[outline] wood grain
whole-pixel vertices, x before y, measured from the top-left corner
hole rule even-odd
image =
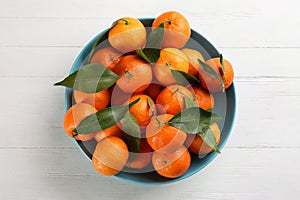
[[[126,16],[141,17],[155,17],[155,13],[161,13],[167,10],[178,10],[188,17],[192,28],[200,32],[217,46],[224,47],[286,47],[295,48],[300,47],[300,42],[298,38],[300,31],[297,27],[300,26],[299,1],[292,0],[276,3],[270,0],[261,1],[257,0],[238,2],[234,0],[225,1],[217,0],[212,3],[208,3],[204,1],[191,1],[190,4],[183,7],[181,1],[172,1],[171,6],[166,2],[162,2],[158,0],[146,2],[132,1],[123,9],[124,3],[106,2],[105,7],[101,1],[94,0],[87,2],[80,0],[72,0],[57,1],[47,0],[42,4],[36,0],[29,0],[25,2],[17,0],[11,0],[0,7],[0,25],[5,31],[1,33],[2,45],[23,45],[70,46],[86,45],[87,38],[90,38],[110,25],[115,19]],[[194,6],[200,2],[200,7]]]
[[[263,48],[282,48],[280,47],[296,48],[300,47],[300,40],[297,41],[300,30],[293,28],[300,25],[300,16],[293,16],[284,20],[274,18],[258,20],[261,16],[246,18],[243,20],[235,20],[231,18],[218,19],[220,20],[215,22],[212,13],[210,16],[214,20],[200,20],[191,18],[190,23],[192,28],[198,31],[216,46],[221,47],[240,47]],[[48,18],[0,18],[0,25],[4,31],[0,33],[1,38],[0,45],[5,46],[67,46],[82,46],[86,44],[89,38],[93,37],[98,33],[110,26],[119,16],[115,16],[111,18],[90,19]],[[274,10],[273,16],[280,10]],[[276,20],[276,26],[271,23]]]
[[[187,179],[170,185],[158,186],[152,186],[138,185],[125,182],[113,177],[104,177],[96,173],[90,164],[77,148],[57,149],[12,149],[0,151],[0,158],[10,162],[4,162],[1,167],[1,175],[2,179],[6,180],[5,184],[1,184],[0,193],[2,199],[82,199],[86,198],[91,199],[119,199],[122,195],[122,199],[161,199],[169,197],[171,199],[211,199],[215,200],[234,199],[260,200],[271,199],[283,199],[289,195],[300,195],[297,185],[293,183],[300,178],[299,173],[293,173],[299,168],[294,164],[300,162],[299,157],[300,149],[241,149],[237,150],[233,149],[225,149],[222,154],[212,163],[202,171]],[[32,192],[34,191],[44,191],[42,192]],[[14,157],[18,159],[10,159]]]
[[[235,199],[298,199],[300,195],[298,187],[300,160],[300,128],[298,124],[300,109],[300,68],[297,60],[300,54],[300,14],[299,10],[300,2],[295,0],[278,1],[264,0],[228,1],[216,0],[209,1],[195,0],[184,3],[178,0],[125,1],[73,0],[25,0],[2,1],[0,3],[0,87],[1,91],[0,106],[1,137],[0,144],[0,199],[46,199],[162,199],[210,199],[214,200]],[[153,17],[167,10],[178,10],[188,18],[192,28],[198,31],[216,46],[233,65],[236,73],[235,84],[237,91],[238,104],[237,118],[233,132],[221,155],[202,171],[183,181],[174,184],[156,187],[128,183],[115,178],[101,176],[94,171],[89,161],[81,152],[74,141],[65,134],[63,129],[64,101],[64,89],[53,87],[53,83],[67,75],[73,61],[86,43],[98,33],[109,26],[115,19],[126,16],[141,17]]]
[[[0,68],[1,70],[0,77],[54,77],[61,78],[67,75],[72,65],[74,60],[83,47],[43,47],[37,46],[39,47],[0,47],[0,57],[1,63]],[[238,78],[265,78],[263,79],[272,78],[300,78],[299,68],[296,59],[299,54],[300,56],[300,48],[293,49],[289,48],[217,48],[233,65],[235,69],[235,73]]]

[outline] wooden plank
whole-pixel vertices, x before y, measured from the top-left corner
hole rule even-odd
[[[73,149],[0,149],[0,158],[2,161],[0,173],[1,177],[0,184],[0,195],[1,199],[81,199],[85,198],[92,199],[119,199],[120,195],[127,199],[140,199],[141,195],[144,199],[211,199],[215,200],[234,199],[256,200],[273,199],[283,199],[286,197],[296,197],[300,195],[296,181],[300,179],[300,174],[295,172],[299,169],[300,157],[299,158],[300,149],[227,149],[208,166],[200,172],[189,178],[175,184],[160,186],[154,186],[136,185],[122,181],[113,177],[105,177],[96,173],[90,163],[81,153],[77,148]]]
[[[246,78],[237,80],[237,119],[234,131],[233,136],[228,145],[234,145],[242,147],[246,146],[263,147],[271,147],[300,146],[300,136],[293,130],[300,130],[296,125],[299,121],[297,116],[300,110],[299,100],[300,96],[300,88],[298,87],[299,79],[287,79],[283,78],[265,79]]]
[[[229,60],[232,64],[234,68],[237,77],[244,78],[248,77],[251,78],[274,78],[289,77],[293,78],[296,77],[300,77],[299,68],[298,66],[293,64],[295,57],[300,54],[300,48],[219,48],[219,52],[223,54],[225,58]]]
[[[300,89],[298,86],[300,83],[300,79],[290,79],[286,78],[274,79],[241,78],[236,80],[238,108],[237,109],[237,119],[235,125],[234,131],[227,146],[232,147],[300,147],[300,127],[296,125],[298,122],[298,115],[300,112]],[[3,95],[0,99],[0,117],[2,133],[10,133],[9,138],[0,141],[0,147],[19,146],[70,146],[74,145],[73,141],[67,137],[63,130],[63,121],[64,87],[52,87],[54,82],[61,78],[55,77],[1,77],[0,84],[3,86],[1,90]],[[6,85],[10,87],[3,87]]]
[[[4,31],[1,31],[0,36],[0,46],[83,46],[98,33],[102,31],[112,23],[112,21],[106,19],[104,20],[98,20],[94,19],[90,20],[62,19],[0,19],[0,25]]]
[[[8,19],[0,19],[0,26],[2,27],[0,45],[7,46],[83,46],[93,37],[110,26],[110,24],[118,18],[110,19],[47,19]],[[191,24],[192,28],[200,33],[216,46],[223,47],[300,47],[300,43],[297,39],[300,32],[296,29],[289,31],[300,24],[300,18],[298,17],[292,23],[287,21],[279,21],[278,26],[274,26],[268,21],[263,20],[249,27],[248,23],[254,23],[254,21],[247,22],[243,21],[230,21],[222,20],[222,22],[203,22],[195,20],[191,20]],[[278,34],[273,34],[280,31],[279,28],[283,30]],[[222,29],[222,33],[218,32]],[[234,33],[241,32],[238,34]]]
[[[0,60],[2,60],[0,67],[1,71],[0,76],[3,77],[17,77],[21,76],[34,77],[42,77],[46,76],[49,77],[53,77],[57,76],[60,78],[67,75],[76,57],[80,53],[81,48],[71,47],[49,47],[45,48],[41,47],[0,47]]]
[[[264,0],[238,1],[234,0],[194,1],[185,2],[183,7],[182,1],[160,0],[145,1],[133,0],[129,2],[120,1],[76,0],[25,0],[2,0],[0,4],[0,86],[1,90],[0,107],[0,119],[2,138],[0,142],[0,199],[62,199],[157,199],[210,199],[214,200],[239,199],[297,199],[300,195],[298,184],[300,161],[300,138],[298,122],[300,107],[300,77],[297,59],[300,52],[300,14],[299,10],[300,2],[295,0],[278,1]],[[67,74],[74,59],[85,44],[94,36],[107,27],[116,19],[123,16],[142,17],[154,17],[169,9],[181,11],[188,19],[193,29],[197,30],[213,43],[234,65],[237,77],[235,81],[237,90],[238,104],[237,120],[231,137],[220,155],[207,167],[192,177],[178,183],[162,186],[153,186],[135,185],[110,177],[104,177],[96,173],[89,162],[76,145],[63,131],[63,101],[64,89],[51,86],[55,81],[60,80]]]
[[[4,47],[0,48],[0,57],[1,63],[0,68],[1,70],[0,77],[31,76],[59,76],[58,79],[59,79],[67,75],[74,60],[83,47]],[[300,77],[300,73],[297,73],[298,67],[296,59],[300,53],[300,48],[293,49],[287,48],[219,48],[219,51],[233,64],[235,71],[237,77],[253,77],[251,78],[260,77]]]
[[[300,30],[295,28],[300,26],[299,1],[289,0],[282,3],[275,3],[269,0],[265,1],[254,0],[245,2],[237,2],[233,0],[225,1],[215,1],[208,4],[203,2],[200,8],[193,3],[190,3],[183,7],[180,1],[165,2],[157,1],[141,2],[136,0],[126,5],[126,9],[124,9],[124,3],[106,2],[105,5],[100,1],[93,0],[88,3],[80,0],[72,1],[55,1],[47,0],[42,2],[35,0],[31,0],[24,2],[16,0],[3,2],[4,5],[0,7],[0,26],[2,27],[0,45],[19,46],[19,45],[48,46],[73,46],[84,45],[93,36],[111,24],[115,20],[121,17],[127,16],[138,17],[155,17],[165,11],[170,9],[169,4],[172,4],[172,9],[181,11],[189,20],[192,28],[193,28],[201,33],[217,46],[224,47],[300,47],[300,42],[298,38]],[[31,5],[30,9],[24,9],[27,5]],[[281,13],[288,13],[282,17]]]
[[[117,16],[126,16],[130,15],[146,17],[159,15],[161,13],[168,10],[178,10],[184,14],[184,15],[197,17],[200,16],[207,20],[213,18],[215,20],[222,19],[245,20],[252,17],[272,19],[272,17],[277,17],[278,19],[282,19],[278,12],[285,13],[285,17],[290,18],[299,16],[298,10],[299,2],[295,0],[288,0],[274,4],[274,2],[270,0],[261,1],[257,0],[238,2],[234,0],[228,0],[225,2],[221,0],[215,0],[210,3],[201,3],[201,6],[199,7],[198,1],[192,1],[182,6],[182,1],[174,1],[168,0],[164,1],[156,0],[145,2],[134,0],[125,3],[121,1],[111,1],[103,3],[103,2],[95,0],[91,0],[88,2],[81,0],[68,0],[60,1],[46,0],[42,2],[37,0],[28,0],[25,2],[17,0],[13,0],[9,1],[3,1],[0,10],[0,17],[5,18],[97,18],[101,17],[110,18]],[[29,7],[30,4],[30,9],[23,9]]]
[[[0,82],[4,85],[8,85],[10,87],[1,87],[7,95],[2,95],[0,109],[1,110],[0,117],[1,124],[5,133],[10,133],[9,137],[2,141],[3,146],[65,146],[74,145],[74,142],[69,137],[64,134],[63,127],[63,117],[64,109],[63,105],[64,97],[64,88],[56,88],[52,85],[57,78],[40,78],[24,77],[22,78],[2,78]]]

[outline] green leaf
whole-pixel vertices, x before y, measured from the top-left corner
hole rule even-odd
[[[140,152],[140,148],[141,132],[140,128],[137,121],[133,115],[129,112],[128,111],[125,115],[125,116],[121,121],[122,125],[122,129],[124,132],[124,140],[128,147],[129,151],[130,152],[131,152],[129,160],[133,160],[136,154]]]
[[[160,55],[160,49],[150,48],[146,48],[142,50],[142,49],[139,48],[137,49],[136,50],[137,55],[149,63],[153,64],[154,63],[159,59]]]
[[[200,84],[199,80],[194,76],[190,74],[183,72],[184,71],[170,69],[173,77],[179,85],[181,85],[185,86],[191,84]]]
[[[198,134],[206,144],[212,148],[218,153],[221,153],[219,149],[218,150],[218,145],[216,141],[215,135],[214,134],[210,128],[208,128],[205,132],[201,133]]]
[[[187,132],[185,133],[196,134],[201,133],[206,131],[212,123],[218,121],[222,119],[222,117],[210,112],[204,110],[199,107],[192,107],[186,109],[174,116],[169,120],[168,124],[181,130]]]
[[[145,48],[148,48],[161,49],[162,44],[164,36],[164,23],[162,23],[152,31],[149,35],[147,39],[146,45]]]
[[[218,79],[216,80],[221,80],[221,79],[218,73],[210,66],[203,62],[199,59],[197,59],[199,64],[205,73],[213,78]]]
[[[222,92],[226,91],[225,90],[224,83],[224,81],[216,71],[210,66],[203,62],[199,59],[197,59],[199,64],[205,73],[211,77],[216,79],[220,81],[222,83],[220,83],[222,88]]]
[[[191,98],[186,95],[184,95],[185,105],[186,108],[197,107],[199,107],[197,103]]]
[[[152,62],[150,59],[149,57],[148,59],[148,57],[141,48],[137,48],[139,49],[136,49],[136,52],[138,56],[142,58],[149,63],[153,63]],[[156,51],[153,53],[158,53]]]
[[[143,50],[139,48],[136,51],[137,55],[144,59],[146,61],[150,63],[154,63],[158,60],[160,56],[160,52],[164,35],[164,23],[162,23],[149,34],[145,48]]]
[[[114,125],[122,119],[125,115],[129,108],[140,100],[139,98],[138,98],[127,106],[119,106],[109,107],[99,111],[96,113],[90,115],[83,119],[80,123],[73,131],[74,132],[78,134],[87,134],[92,133],[103,130],[110,127]]]
[[[147,48],[143,49],[143,52],[146,56],[150,62],[148,62],[152,64],[154,63],[159,59],[160,55],[160,49],[152,48]]]
[[[56,86],[64,86],[87,93],[96,93],[108,88],[114,84],[117,80],[120,77],[113,72],[107,68],[100,64],[96,63],[94,64],[89,64],[84,66],[67,77],[62,81],[54,84]]]
[[[151,111],[151,114],[150,119],[153,115],[154,117],[154,109],[153,105],[152,105],[149,97],[148,96],[147,101]]]
[[[224,72],[224,65],[223,56],[224,55],[220,54],[220,63],[222,67],[222,71],[223,75],[225,75]]]
[[[225,90],[225,88],[224,84],[226,77],[225,78],[224,67],[224,63],[223,56],[224,55],[220,54],[220,63],[222,67],[222,74],[223,78],[222,85],[223,93]]]

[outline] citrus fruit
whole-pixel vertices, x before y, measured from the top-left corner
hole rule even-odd
[[[146,135],[147,141],[151,148],[156,151],[171,152],[173,152],[183,145],[186,138],[186,133],[180,130],[165,123],[169,121],[173,116],[174,115],[166,114],[162,114],[164,115],[159,115],[152,118],[150,122],[146,128]]]
[[[202,55],[199,51],[193,49],[187,48],[185,48],[181,50],[188,58],[189,60],[189,68],[188,73],[194,75],[196,77],[200,76],[199,75],[199,71],[201,68],[198,61],[199,58],[202,62],[206,62],[205,61]]]
[[[165,87],[161,85],[156,83],[151,83],[149,87],[143,92],[150,97],[151,97],[152,100],[155,101],[158,95],[164,88]]]
[[[178,12],[174,11],[170,11],[163,13],[156,18],[153,22],[152,27],[152,29],[154,29],[164,22],[165,33],[162,45],[164,47],[169,47],[180,48],[184,46],[190,38],[191,32],[190,26],[188,21],[187,20],[183,15]]]
[[[129,155],[128,149],[126,144],[123,140],[119,138],[114,136],[110,136],[110,137],[105,138],[99,142],[98,143],[92,157],[92,164],[96,171],[104,175],[109,176],[115,175],[121,171],[125,165],[128,159]]]
[[[137,121],[139,125],[139,126],[144,127],[148,125],[150,121],[152,116],[156,115],[156,108],[153,101],[150,97],[146,95],[141,94],[139,95],[135,95],[130,98],[128,103],[126,103],[126,105],[138,99],[140,99],[138,102],[129,108],[129,112],[134,116]]]
[[[110,136],[115,136],[121,138],[122,138],[123,134],[122,130],[120,129],[118,124],[116,124],[114,125],[99,132],[98,131],[96,135],[95,136],[95,140],[98,142],[103,139]]]
[[[142,138],[140,142],[140,152],[136,154],[133,160],[129,160],[126,165],[128,167],[135,169],[140,169],[144,168],[150,164],[151,163],[152,155],[152,150],[147,141],[145,138]]]
[[[111,47],[107,47],[100,49],[95,52],[90,61],[91,65],[93,63],[97,63],[101,64],[106,67],[113,71],[116,65],[120,60],[121,58],[121,54],[117,51]]]
[[[212,94],[211,94],[206,90],[199,86],[194,85],[186,87],[191,91],[192,95],[193,94],[195,102],[196,102],[199,107],[205,110],[209,110],[213,108],[214,106],[214,98]]]
[[[191,157],[186,147],[182,146],[181,147],[176,150],[176,151],[169,153],[165,153],[158,151],[153,153],[152,159],[152,163],[157,173],[167,178],[176,178],[182,176],[188,169],[191,163]]]
[[[222,90],[222,79],[224,82],[224,88],[227,89],[232,84],[234,77],[234,72],[232,66],[228,60],[224,59],[223,58],[224,67],[224,71],[223,73],[222,66],[220,60],[220,58],[214,58],[207,60],[205,63],[212,67],[213,70],[220,76],[220,80],[217,79],[212,77],[206,73],[202,70],[199,73],[199,78],[201,82],[202,86],[211,92],[221,92]]]
[[[144,47],[146,40],[146,30],[143,24],[137,19],[129,17],[123,17],[125,18],[118,19],[113,25],[108,34],[108,40],[112,47],[121,52],[124,53],[136,50],[137,48],[141,48]]]
[[[110,93],[108,89],[106,89],[96,93],[88,94],[80,91],[78,90],[74,90],[73,95],[74,99],[76,103],[80,103],[80,102],[89,104],[93,106],[98,110],[101,110],[105,108],[109,104],[110,100]]]
[[[185,96],[192,99],[193,97],[191,92],[186,88],[182,86],[178,85],[171,85],[167,87],[160,92],[156,99],[156,104],[160,104],[168,114],[170,114],[174,115],[178,113],[182,110],[185,109]]]
[[[207,154],[213,150],[210,146],[205,143],[199,135],[187,134],[187,138],[185,144],[191,152],[199,155],[203,155]],[[217,123],[214,122],[214,123],[210,125],[210,128],[214,135],[216,139],[216,143],[219,144],[220,140],[220,130],[217,124]]]
[[[140,92],[145,90],[150,84],[152,80],[152,72],[150,64],[147,63],[135,55],[128,55],[123,57],[116,67],[116,73],[121,76],[120,77],[117,81],[116,83],[119,88],[123,91],[129,93]]]
[[[88,104],[84,103],[79,103],[74,105],[66,112],[66,113],[64,117],[64,129],[67,134],[71,137],[74,137],[75,139],[84,141],[92,139],[95,137],[96,133],[84,134],[77,134],[72,131],[80,124],[80,123],[83,119],[91,114],[96,113],[97,111],[94,107]]]
[[[160,56],[159,58],[153,67],[153,72],[154,76],[158,82],[159,81],[162,85],[168,85],[176,83],[176,81],[173,77],[170,69],[182,71],[186,73],[188,73],[189,67],[189,63],[188,59],[184,53],[178,49],[172,48],[165,48],[160,51]]]
[[[111,105],[113,106],[117,106],[122,105],[126,102],[128,101],[131,96],[139,94],[143,94],[143,92],[129,93],[127,93],[123,91],[116,85],[112,87],[111,88]]]

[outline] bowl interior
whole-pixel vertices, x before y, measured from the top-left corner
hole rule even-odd
[[[221,130],[221,135],[219,147],[221,151],[222,150],[231,132],[233,125],[235,116],[236,106],[236,100],[234,84],[232,84],[230,88],[227,89],[225,93],[217,93],[213,94],[215,99],[215,107],[213,110],[213,112],[223,117],[223,120],[219,121],[218,124]],[[202,169],[210,163],[218,154],[215,152],[211,152],[203,158],[199,158],[198,155],[191,154],[192,158],[191,166],[187,172],[182,176],[178,178],[174,179],[169,179],[162,177],[155,172],[139,173],[120,172],[116,177],[127,180],[137,183],[154,184],[158,184],[169,183],[184,179],[196,173]],[[206,60],[215,57],[219,57],[219,53],[214,46],[201,35],[193,30],[192,29],[191,38],[185,46],[189,48],[196,49],[201,52]],[[98,38],[104,34],[103,41],[107,40],[107,30],[105,30],[92,39],[83,49],[75,60],[70,72],[71,73],[79,69],[84,63],[92,48],[94,43],[98,40]],[[90,159],[97,143],[95,140],[92,140],[84,142],[75,140],[79,146],[86,156]],[[65,92],[65,112],[73,105],[72,90],[67,88]],[[140,19],[145,27],[151,27],[153,19]]]

